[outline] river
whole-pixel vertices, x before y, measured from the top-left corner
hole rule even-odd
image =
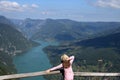
[[[51,67],[51,65],[47,56],[46,53],[44,53],[42,49],[47,46],[50,45],[58,45],[58,43],[56,42],[48,42],[40,41],[38,42],[42,45],[35,47],[32,48],[32,49],[27,52],[20,55],[14,57],[14,63],[16,68],[18,72],[18,73],[22,73],[35,72],[42,71],[47,69]],[[20,80],[45,80],[43,76],[36,76],[38,77],[23,78]]]

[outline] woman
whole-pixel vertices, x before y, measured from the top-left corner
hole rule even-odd
[[[74,56],[69,57],[65,54],[61,56],[61,64],[57,66],[47,70],[46,72],[49,73],[51,71],[56,70],[62,68],[64,69],[64,80],[74,80],[74,74],[72,68],[72,64],[74,60]]]

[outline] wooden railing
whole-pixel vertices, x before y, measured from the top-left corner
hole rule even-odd
[[[40,72],[36,72],[28,73],[16,74],[6,75],[0,76],[0,80],[12,79],[19,78],[31,77],[36,76],[46,75],[53,74],[58,74],[61,72],[59,71],[55,71],[48,73],[44,72],[46,71],[42,71]],[[103,76],[114,77],[120,77],[120,73],[106,73],[92,72],[74,72],[74,75],[77,76],[88,77],[86,76],[92,77],[90,76],[94,77],[93,76],[95,77],[98,76],[99,77]]]

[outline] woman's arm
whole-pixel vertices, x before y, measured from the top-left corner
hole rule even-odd
[[[70,63],[72,64],[74,60],[75,57],[74,56],[70,56],[69,60],[70,58]]]
[[[59,65],[54,67],[47,70],[46,71],[48,74],[51,70],[52,71],[62,68],[62,64]]]
[[[54,67],[50,69],[51,71],[56,70],[62,68],[62,64],[59,65]]]

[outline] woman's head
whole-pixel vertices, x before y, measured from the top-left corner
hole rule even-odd
[[[63,61],[65,61],[69,60],[69,56],[68,56],[65,54],[64,53],[61,57],[62,62]]]
[[[64,68],[66,68],[70,67],[70,63],[69,56],[68,56],[65,54],[61,56],[61,61]]]

